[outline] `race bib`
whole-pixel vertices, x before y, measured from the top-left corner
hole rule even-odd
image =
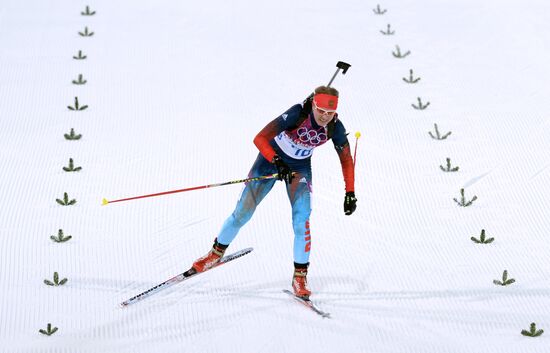
[[[329,139],[325,128],[313,129],[307,122],[298,128],[292,131],[284,131],[275,137],[275,141],[284,153],[295,159],[305,159],[311,157],[314,149],[315,148],[323,144]]]

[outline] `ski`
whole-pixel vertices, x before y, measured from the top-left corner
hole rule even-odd
[[[285,289],[282,291],[284,292],[291,296],[297,301],[317,314],[324,318],[330,318],[330,313],[325,312],[321,310],[309,299],[304,298],[296,296],[295,294],[290,291]]]
[[[163,282],[139,294],[119,304],[123,308],[135,303],[148,297],[162,290],[189,279],[199,274],[207,271],[201,272],[197,272],[192,268],[182,273]],[[210,270],[220,266],[226,263],[241,257],[251,252],[254,248],[246,248],[232,254],[222,257],[220,261],[216,265],[209,269]]]

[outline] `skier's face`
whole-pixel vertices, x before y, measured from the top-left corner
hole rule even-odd
[[[316,106],[315,102],[313,102],[313,112],[314,118],[317,124],[321,126],[326,126],[334,117],[336,113],[335,111],[328,111],[323,109]]]

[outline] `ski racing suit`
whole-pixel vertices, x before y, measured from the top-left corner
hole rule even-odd
[[[248,177],[255,177],[277,173],[277,167],[271,162],[277,154],[291,169],[295,173],[291,183],[286,185],[288,195],[292,208],[292,220],[294,232],[294,263],[299,264],[308,264],[311,245],[311,236],[309,220],[311,212],[312,176],[311,167],[311,157],[314,149],[325,143],[331,138],[340,160],[345,183],[345,192],[354,191],[354,164],[344,126],[336,114],[333,118],[335,122],[331,137],[327,128],[317,124],[310,109],[306,118],[297,126],[303,106],[297,103],[263,128],[253,140],[260,152],[249,173]],[[275,183],[277,179],[268,179],[259,181],[250,182],[245,185],[235,209],[224,223],[217,239],[220,244],[227,245],[235,238],[241,227],[249,221],[258,205],[269,192]]]

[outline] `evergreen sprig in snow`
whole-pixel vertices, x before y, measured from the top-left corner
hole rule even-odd
[[[540,329],[541,330],[537,330],[536,325],[533,321],[530,326],[530,330],[529,331],[525,330],[522,330],[521,333],[522,335],[530,337],[537,337],[541,336],[544,332],[544,330]]]
[[[58,231],[58,235],[56,236],[53,235],[51,236],[50,237],[51,240],[58,243],[61,243],[69,241],[72,237],[71,235],[65,236],[62,229],[59,229]]]
[[[435,135],[430,132],[428,132],[430,136],[434,139],[439,140],[443,140],[447,139],[448,136],[451,135],[452,132],[451,131],[443,135],[439,132],[438,125],[436,124],[434,124],[435,131]]]
[[[410,50],[404,53],[401,53],[401,50],[399,46],[397,44],[396,46],[396,50],[392,52],[393,56],[396,58],[404,58],[411,54]]]
[[[418,105],[412,104],[411,105],[414,109],[419,110],[423,110],[427,109],[427,108],[430,104],[429,100],[426,104],[423,104],[421,98],[419,97],[417,97]]]
[[[460,206],[463,207],[467,207],[472,205],[475,200],[477,200],[477,196],[474,195],[472,199],[468,201],[467,202],[464,193],[464,189],[460,189],[461,197],[460,201],[455,198],[454,197],[454,201]]]
[[[488,238],[486,238],[485,230],[483,228],[482,230],[479,239],[472,237],[471,238],[472,241],[478,244],[488,244],[493,242],[494,241],[494,237]]]
[[[458,166],[454,167],[451,167],[451,165],[450,158],[446,158],[446,167],[444,167],[441,165],[440,164],[440,169],[445,172],[456,172],[460,169],[459,168]]]
[[[63,170],[66,172],[77,172],[83,169],[81,168],[83,167],[74,167],[74,162],[72,158],[70,158],[69,161],[69,166],[67,167],[63,167]]]
[[[70,140],[78,140],[83,136],[80,134],[76,134],[74,128],[71,128],[69,134],[64,134],[65,139]]]
[[[94,32],[90,32],[88,29],[88,27],[85,27],[85,30],[81,32],[78,32],[79,35],[83,37],[90,37],[94,35]]]
[[[61,205],[64,206],[68,206],[76,204],[76,199],[69,200],[68,194],[65,191],[63,199],[56,199],[56,202]]]
[[[39,330],[39,333],[49,336],[50,336],[55,333],[58,329],[57,327],[52,327],[52,324],[48,322],[46,330],[42,329]]]
[[[78,55],[74,56],[73,55],[73,59],[78,60],[84,60],[88,57],[87,56],[82,54],[82,50],[79,50]]]
[[[515,281],[516,280],[512,278],[508,278],[508,274],[507,270],[504,270],[503,273],[502,277],[502,281],[496,280],[492,281],[495,285],[506,286],[514,283]]]
[[[391,25],[389,24],[387,25],[387,29],[386,31],[380,30],[380,32],[384,35],[394,35],[395,33],[396,32],[391,30]]]
[[[73,80],[72,83],[76,85],[83,85],[87,83],[87,81],[83,79],[83,75],[79,73],[78,80]]]
[[[90,11],[90,7],[88,6],[86,6],[85,11],[80,13],[83,16],[92,16],[96,14],[96,11]]]
[[[67,106],[68,109],[74,111],[80,111],[84,110],[88,108],[88,105],[86,105],[80,106],[79,104],[78,97],[75,97],[75,100],[74,107],[72,106]]]
[[[382,10],[379,4],[378,4],[375,10],[374,8],[373,11],[376,15],[382,15],[386,13],[387,11],[387,9]]]
[[[410,69],[409,72],[410,73],[409,78],[407,78],[403,77],[402,79],[406,82],[410,84],[414,84],[421,80],[421,78],[420,77],[416,78],[414,78],[413,71],[413,69]]]
[[[59,286],[63,285],[67,282],[67,278],[62,278],[64,279],[59,280],[59,276],[58,272],[54,272],[53,278],[53,282],[46,279],[44,281],[45,284],[51,286]]]

